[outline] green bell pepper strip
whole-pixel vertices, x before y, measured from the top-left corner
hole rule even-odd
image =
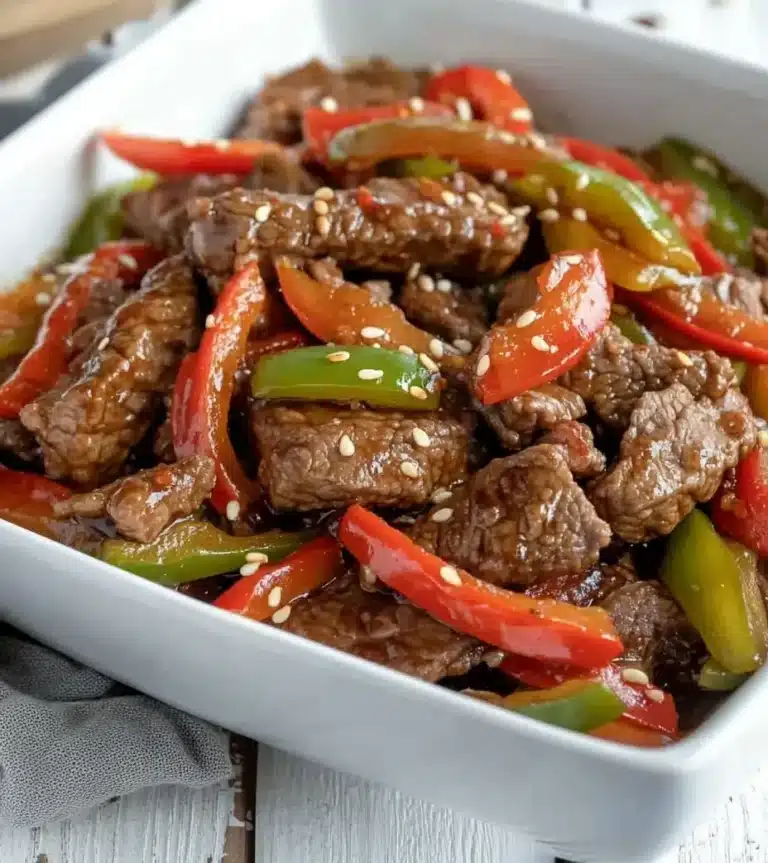
[[[427,155],[421,158],[415,158],[405,159],[400,162],[398,166],[400,175],[404,177],[422,177],[437,180],[453,175],[458,169],[456,164],[434,156]]]
[[[756,556],[744,547],[724,540],[716,531],[708,517],[701,511],[695,509],[678,525],[670,536],[661,570],[661,578],[701,635],[712,657],[728,671],[741,674],[755,671],[765,660],[768,641],[768,623],[757,580]]]
[[[194,581],[229,572],[237,572],[246,561],[246,553],[255,552],[266,554],[270,562],[278,561],[294,551],[314,536],[313,532],[284,533],[276,530],[255,535],[238,537],[225,533],[208,522],[191,519],[178,522],[167,529],[153,542],[146,544],[118,539],[109,539],[103,543],[101,557],[106,562],[154,582],[169,586]]]
[[[764,213],[755,204],[755,196],[762,201],[762,194],[744,182],[738,188],[751,190],[751,206],[741,199],[738,191],[731,187],[728,178],[734,175],[712,154],[682,139],[666,138],[645,155],[663,179],[683,180],[691,182],[706,192],[710,211],[708,238],[717,249],[737,263],[752,269],[754,262],[750,241],[752,229],[764,221]]]
[[[510,184],[519,195],[541,210],[556,206],[565,217],[575,210],[584,210],[590,221],[602,228],[610,228],[619,231],[624,245],[653,263],[663,264],[685,273],[700,273],[699,265],[677,226],[656,201],[637,185],[614,173],[575,161],[562,162],[547,160],[540,163],[529,173]],[[553,204],[552,189],[556,194],[557,205]]]
[[[418,356],[397,351],[363,346],[346,345],[341,347],[319,346],[301,348],[261,357],[252,375],[252,393],[256,398],[314,400],[350,402],[363,401],[372,406],[396,408],[408,410],[434,410],[438,408],[440,397],[440,375],[426,367]],[[416,386],[426,394],[426,398],[414,399],[411,389]]]
[[[157,178],[152,174],[144,174],[132,180],[111,186],[93,196],[78,219],[71,228],[62,254],[64,259],[69,261],[88,253],[106,242],[120,239],[123,234],[123,216],[121,208],[122,197],[130,192],[146,190],[155,185]]]
[[[747,674],[736,674],[726,670],[710,656],[702,667],[698,677],[698,684],[703,689],[713,691],[727,692],[732,691],[739,687],[750,676]]]
[[[656,340],[648,329],[637,320],[629,310],[619,312],[614,305],[611,315],[611,321],[620,331],[626,338],[634,344],[643,345],[648,345],[655,344]]]
[[[748,362],[741,360],[731,360],[731,364],[733,368],[736,377],[737,383],[741,386],[746,376],[749,366]]]

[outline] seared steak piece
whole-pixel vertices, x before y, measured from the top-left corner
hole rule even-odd
[[[573,478],[564,446],[541,444],[502,459],[496,459],[475,474],[448,499],[442,501],[417,521],[411,532],[412,538],[427,550],[493,584],[527,586],[547,577],[582,572],[597,561],[600,549],[608,545],[611,533]]]
[[[318,60],[312,60],[302,66],[270,79],[248,108],[245,116],[236,133],[236,137],[275,140],[285,144],[297,143],[302,139],[301,123],[304,110],[312,106],[327,105],[329,110],[356,108],[402,101],[420,94],[426,79],[426,72],[418,70],[407,70],[396,67],[387,59],[374,58],[368,61],[339,70],[330,68]]]
[[[399,303],[409,320],[418,326],[443,338],[465,352],[469,352],[479,341],[488,329],[488,313],[482,290],[478,288],[464,289],[447,279],[434,279],[425,274],[416,279],[406,281],[399,298]]]
[[[517,318],[519,314],[533,306],[539,297],[539,292],[536,277],[539,268],[526,272],[514,274],[503,286],[503,293],[497,311],[497,323],[507,323]]]
[[[509,214],[501,226],[496,201],[478,194],[471,199],[452,190],[458,181],[443,184],[410,179],[375,178],[363,189],[322,192],[325,197],[285,196],[269,192],[235,189],[212,198],[199,198],[187,205],[190,225],[185,244],[191,260],[215,281],[226,278],[246,256],[256,253],[270,256],[284,254],[314,259],[332,256],[340,265],[382,271],[407,272],[413,264],[447,273],[462,272],[495,274],[506,270],[519,254],[529,232],[524,217]]]
[[[746,398],[737,390],[728,391],[724,397],[714,402],[703,395],[697,402],[683,384],[678,383],[660,392],[649,392],[642,396],[631,416],[630,426],[622,438],[618,462],[608,473],[594,481],[587,493],[598,512],[624,540],[634,543],[669,534],[696,504],[710,499],[721,483],[725,470],[735,466],[741,455],[754,446],[756,436],[754,422]]]
[[[180,360],[197,342],[197,296],[193,273],[181,256],[160,263],[144,277],[141,290],[132,296],[109,319],[103,340],[94,345],[83,361],[76,377],[28,405],[21,412],[21,421],[37,438],[42,448],[46,472],[52,478],[68,480],[86,488],[98,486],[116,477],[133,446],[142,438],[150,423],[155,403],[172,387]]]
[[[745,312],[751,317],[761,321],[765,319],[765,311],[763,303],[763,298],[768,288],[768,281],[746,269],[740,269],[735,274],[727,273],[701,278],[698,289],[712,291],[722,302],[736,307]]]
[[[606,460],[604,454],[595,446],[592,431],[587,425],[575,421],[569,420],[557,424],[539,439],[537,443],[561,445],[566,455],[569,467],[574,477],[581,479],[595,476],[603,472],[606,466]]]
[[[538,432],[552,429],[559,424],[566,421],[576,420],[586,415],[586,407],[582,398],[577,394],[555,383],[543,385],[537,389],[527,391],[511,399],[488,406],[476,404],[478,410],[498,436],[501,443],[507,449],[516,451],[530,444]]]
[[[639,398],[647,391],[660,391],[676,383],[684,385],[695,399],[702,395],[715,400],[723,397],[728,389],[736,386],[736,379],[730,362],[711,351],[702,352],[692,351],[686,353],[659,345],[636,345],[623,336],[613,324],[609,324],[577,366],[561,378],[559,383],[580,396],[605,424],[617,428],[626,428]]]
[[[528,596],[539,598],[552,598],[582,607],[586,607],[596,604],[601,604],[616,590],[637,581],[637,575],[629,558],[624,558],[616,564],[598,564],[585,573],[564,575],[547,578],[531,586],[525,591]]]
[[[9,453],[21,460],[27,462],[35,461],[39,454],[39,448],[35,438],[18,419],[0,419],[0,456]]]
[[[474,666],[497,652],[471,637],[456,632],[409,604],[400,602],[390,595],[363,591],[355,581],[341,579],[314,595],[293,604],[288,620],[279,628],[391,668],[430,681],[435,681],[443,677],[465,674]]]
[[[161,462],[169,464],[175,462],[176,458],[173,440],[172,426],[170,416],[167,416],[165,420],[158,426],[154,434],[153,449],[154,456]]]
[[[58,517],[79,516],[95,518],[109,516],[114,522],[118,533],[128,539],[143,543],[151,542],[172,522],[195,512],[209,495],[215,482],[215,469],[213,461],[206,456],[194,455],[169,465],[159,465],[121,479],[93,491],[76,495],[53,506]]]
[[[293,405],[268,403],[254,408],[252,424],[260,455],[259,478],[274,508],[288,510],[310,510],[346,506],[355,503],[406,508],[426,503],[436,487],[445,487],[465,479],[467,470],[468,434],[461,422],[443,413],[354,410],[346,407],[304,403]]]
[[[304,170],[300,163],[298,152],[286,150],[282,152],[269,152],[264,154],[255,162],[253,171],[243,184],[246,188],[259,189],[266,189],[286,194],[296,194],[300,195],[311,194],[322,184],[315,177]]]

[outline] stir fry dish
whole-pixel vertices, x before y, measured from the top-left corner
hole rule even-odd
[[[275,627],[539,720],[625,744],[656,747],[678,740],[764,663],[768,649],[767,584],[762,563],[768,551],[768,199],[715,155],[691,142],[668,137],[646,152],[614,149],[537,128],[534,113],[506,71],[477,66],[411,71],[376,58],[335,70],[316,60],[266,82],[229,138],[192,142],[99,129],[100,144],[137,169],[136,180],[100,191],[73,227],[57,262],[40,267],[0,299],[0,517],[260,625]]]

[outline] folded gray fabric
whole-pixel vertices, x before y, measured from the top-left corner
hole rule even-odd
[[[132,691],[79,664],[5,629],[0,632],[0,821],[17,826],[33,826],[48,820],[71,816],[116,796],[151,786],[174,784],[198,787],[220,781],[231,775],[228,736],[218,728]]]

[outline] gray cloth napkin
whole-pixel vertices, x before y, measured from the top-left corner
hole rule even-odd
[[[218,782],[231,775],[228,736],[218,728],[132,691],[89,669],[5,628],[0,633],[0,822],[23,827],[74,815],[114,797],[151,786],[175,784],[197,787]]]

